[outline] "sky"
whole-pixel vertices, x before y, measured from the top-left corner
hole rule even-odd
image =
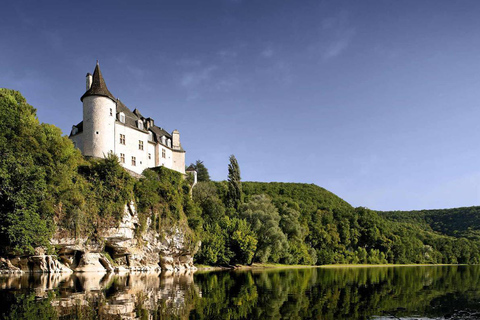
[[[188,164],[202,159],[214,180],[226,180],[229,155],[234,154],[239,162],[243,181],[270,181],[313,183],[333,192],[354,206],[362,206],[377,210],[403,210],[445,208],[480,205],[480,1],[419,1],[369,0],[335,1],[240,0],[104,1],[8,1],[2,1],[2,18],[0,22],[0,86],[20,91],[36,109],[40,121],[58,126],[68,136],[72,126],[82,120],[82,105],[80,98],[85,91],[85,74],[93,71],[97,58],[109,90],[131,109],[138,108],[143,115],[155,119],[154,123],[170,131],[179,129]]]

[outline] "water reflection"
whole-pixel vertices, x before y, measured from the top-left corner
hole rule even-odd
[[[424,318],[480,319],[480,266],[434,266],[429,267],[393,267],[318,269],[295,269],[233,272],[222,272],[170,274],[127,274],[119,275],[98,273],[37,275],[16,275],[0,277],[0,315],[7,319],[98,319],[327,319],[373,319]]]

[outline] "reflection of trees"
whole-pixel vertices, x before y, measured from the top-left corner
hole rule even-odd
[[[195,281],[202,293],[202,298],[198,300],[190,316],[194,319],[301,319],[306,318],[329,319],[340,319],[345,318],[366,319],[374,315],[402,315],[423,314],[433,316],[441,316],[453,310],[452,308],[480,310],[478,303],[480,283],[480,266],[461,267],[436,267],[411,267],[391,268],[387,267],[330,269],[300,269],[274,270],[261,272],[223,273],[196,275]],[[448,298],[456,303],[449,309],[439,307]]]
[[[480,313],[480,266],[430,266],[426,267],[403,267],[347,268],[316,269],[312,268],[258,271],[200,273],[195,275],[161,277],[149,274],[97,277],[90,278],[86,275],[63,277],[18,277],[0,278],[0,285],[4,290],[0,292],[1,305],[0,316],[10,319],[16,318],[37,319],[49,318],[72,319],[115,319],[120,317],[124,319],[269,319],[368,319],[375,315],[393,315],[397,316],[418,315],[437,317],[463,310]]]

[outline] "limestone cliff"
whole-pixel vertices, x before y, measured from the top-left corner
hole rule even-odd
[[[149,227],[151,220],[147,219],[144,233],[138,232],[139,219],[133,202],[126,205],[121,222],[115,227],[98,230],[94,239],[85,237],[74,237],[70,230],[58,229],[50,241],[56,249],[56,255],[46,255],[42,248],[37,248],[35,255],[18,257],[0,258],[0,273],[42,272],[47,273],[70,272],[118,272],[141,271],[177,271],[194,269],[193,260],[196,245],[192,244],[180,226],[165,227],[160,234]]]

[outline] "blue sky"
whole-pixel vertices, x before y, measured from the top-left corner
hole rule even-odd
[[[85,73],[92,72],[98,59],[109,90],[132,109],[137,108],[169,131],[179,129],[189,163],[202,159],[215,180],[226,179],[229,154],[234,154],[239,161],[243,180],[315,183],[335,193],[353,205],[382,210],[438,208],[478,205],[480,198],[480,1],[342,1],[218,0],[172,1],[2,1],[2,18],[0,22],[0,86],[20,90],[37,110],[40,121],[57,125],[68,135],[72,125],[82,120],[82,105],[79,99],[85,90]]]

